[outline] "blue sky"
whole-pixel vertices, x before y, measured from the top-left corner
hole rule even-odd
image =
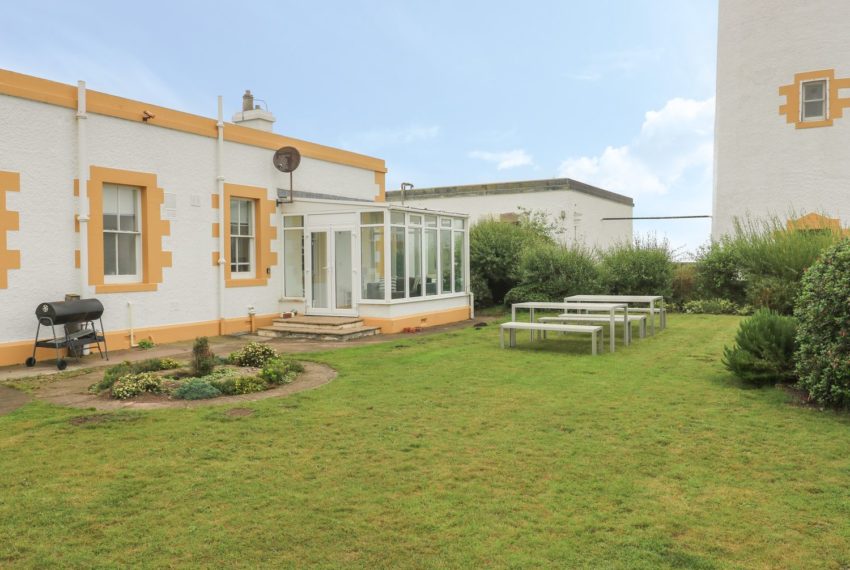
[[[715,82],[716,0],[634,0],[490,2],[150,2],[143,4],[108,2],[64,2],[12,3],[6,1],[0,47],[0,67],[70,83],[83,78],[91,88],[213,117],[218,94],[224,95],[227,116],[239,109],[242,91],[249,87],[277,116],[276,132],[385,158],[389,169],[388,189],[404,181],[426,186],[569,176],[635,197],[635,215],[711,214],[711,157]],[[691,251],[709,237],[709,221],[636,222],[636,230],[667,235],[673,247]]]

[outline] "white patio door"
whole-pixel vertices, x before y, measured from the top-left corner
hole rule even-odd
[[[308,267],[309,272],[307,298],[307,314],[318,315],[355,315],[355,291],[354,284],[357,283],[354,259],[355,249],[353,229],[349,227],[334,227],[309,230],[310,241]]]

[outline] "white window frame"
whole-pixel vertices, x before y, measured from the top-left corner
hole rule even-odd
[[[306,258],[305,247],[307,242],[306,233],[307,218],[306,214],[287,214],[282,216],[283,220],[281,230],[281,254],[283,258],[283,294],[282,298],[289,300],[305,300],[307,283],[306,276]],[[301,242],[301,273],[300,280],[302,295],[298,296],[288,295],[288,289],[290,285],[286,276],[286,272],[287,264],[291,262],[286,255],[286,240],[287,232],[293,233],[300,232]],[[301,218],[301,225],[286,226],[286,219]]]
[[[829,78],[820,78],[800,82],[800,122],[815,122],[828,120],[830,111],[829,106]],[[805,98],[805,86],[814,83],[823,83],[823,99],[814,99],[807,101]],[[818,116],[806,117],[806,102],[818,102],[823,101],[823,115]]]
[[[119,211],[117,214],[117,224],[119,229],[113,230],[109,230],[104,227],[103,232],[104,236],[107,234],[119,235],[117,234],[128,234],[135,235],[136,262],[135,273],[123,275],[107,275],[106,270],[105,247],[104,250],[104,284],[115,284],[138,283],[142,281],[142,202],[141,198],[142,190],[140,187],[124,185],[112,183],[104,183],[103,188],[103,198],[108,188],[113,188],[117,191],[121,189],[128,189],[134,192],[135,204],[135,210],[134,214],[136,231],[120,230],[120,210],[121,204],[120,199],[118,205]],[[118,269],[118,248],[116,242],[116,272]],[[102,204],[105,204],[105,199],[102,200]],[[101,216],[105,216],[104,212]]]
[[[229,236],[231,243],[230,260],[231,278],[236,279],[246,279],[256,277],[256,229],[255,225],[256,215],[256,205],[254,199],[237,196],[232,196],[230,207],[230,220],[228,220],[231,230]],[[233,234],[232,229],[232,225],[234,218],[234,200],[238,203],[243,203],[248,204],[249,208],[249,231],[248,235],[238,234]],[[233,238],[242,239],[248,239],[249,247],[249,267],[247,271],[234,271],[234,265],[236,265],[236,257],[233,246]]]

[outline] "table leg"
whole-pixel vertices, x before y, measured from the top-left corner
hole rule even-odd
[[[531,307],[530,312],[530,322],[533,323],[535,322],[535,309]],[[530,331],[530,339],[533,343],[534,340],[534,336],[535,332],[532,328]]]
[[[662,297],[660,301],[660,305],[661,325],[661,330],[666,329],[666,314],[664,298]]]
[[[504,349],[504,328],[500,327],[500,348],[503,349]]]
[[[631,341],[631,329],[628,312],[628,306],[624,310],[624,335],[623,333],[624,345],[626,346],[630,345]]]
[[[655,330],[655,319],[654,304],[654,300],[650,302],[650,334],[654,336]]]
[[[609,332],[610,340],[610,350],[612,353],[615,352],[616,335],[615,330],[615,324],[616,320],[615,313],[615,309],[611,309],[609,314],[610,316],[610,328]]]
[[[511,320],[512,322],[516,322],[516,307],[512,305],[512,311]]]

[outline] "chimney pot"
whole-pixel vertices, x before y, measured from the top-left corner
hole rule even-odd
[[[249,111],[255,109],[254,102],[254,98],[250,91],[251,90],[246,90],[243,96],[243,100],[242,111]]]

